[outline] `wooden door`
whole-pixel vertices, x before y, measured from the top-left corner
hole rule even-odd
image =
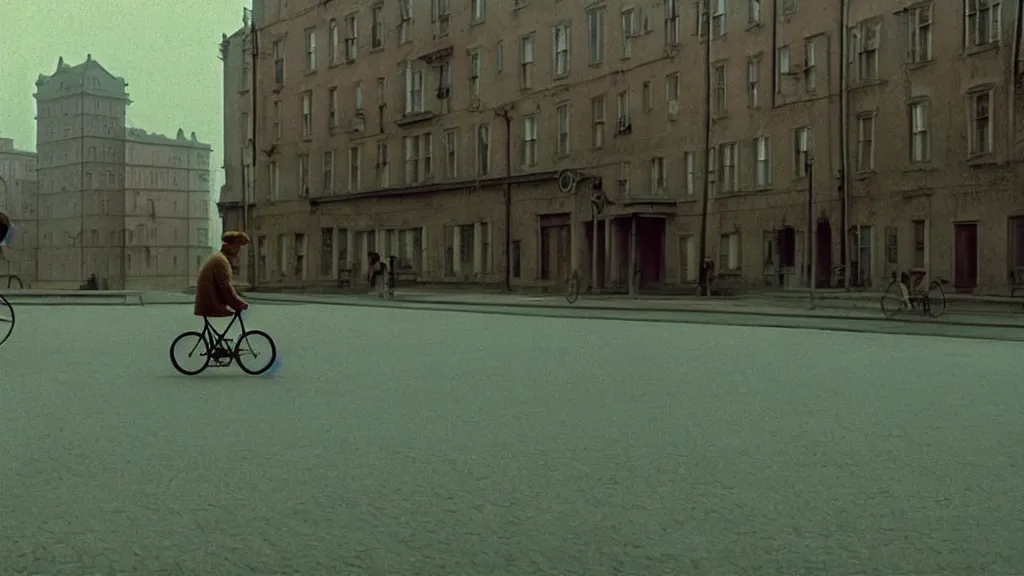
[[[978,232],[976,223],[955,223],[954,285],[959,290],[971,290],[977,286],[978,274]]]

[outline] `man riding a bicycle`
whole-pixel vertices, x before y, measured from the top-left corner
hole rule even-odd
[[[237,266],[238,255],[242,247],[251,243],[248,235],[242,232],[230,231],[222,234],[222,248],[211,256],[200,271],[197,280],[194,304],[194,315],[203,317],[220,334],[224,333],[236,313],[248,309],[248,304],[239,297],[232,283],[233,268]]]
[[[13,239],[14,228],[9,217],[4,213],[0,211],[0,254],[2,254],[2,247],[8,246]]]

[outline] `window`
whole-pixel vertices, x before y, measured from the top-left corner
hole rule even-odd
[[[444,143],[446,159],[445,165],[446,167],[446,177],[451,178],[457,177],[458,141],[458,133],[455,129],[444,132]]]
[[[713,85],[714,89],[713,96],[713,105],[716,115],[720,116],[725,114],[727,109],[726,92],[726,87],[727,77],[725,64],[718,64],[714,66],[713,77]]]
[[[726,4],[726,0],[713,0],[715,7],[712,16],[712,30],[715,38],[725,36],[727,29],[727,21],[726,17],[727,13]]]
[[[308,154],[303,154],[298,157],[299,196],[304,198],[309,196],[310,158]]]
[[[405,68],[405,113],[408,115],[420,113],[424,112],[424,78],[422,70],[416,69],[415,65],[413,61],[407,61]]]
[[[666,76],[665,83],[666,102],[668,114],[670,119],[674,119],[678,117],[679,112],[680,82],[678,73],[674,73]]]
[[[875,128],[875,119],[874,115],[863,115],[858,118],[858,139],[857,168],[858,172],[869,172],[874,170],[874,150]]]
[[[321,259],[320,274],[322,278],[333,278],[334,254],[333,256],[335,228],[321,228],[321,235],[322,239],[321,244]]]
[[[747,66],[748,76],[747,85],[748,107],[753,108],[759,107],[760,62],[761,63],[760,57],[755,57],[748,60]]]
[[[665,162],[663,157],[656,157],[651,160],[651,176],[650,191],[653,196],[664,196],[667,183]]]
[[[685,171],[684,178],[685,178],[684,183],[685,190],[684,191],[686,195],[693,195],[696,191],[696,160],[694,152],[685,152],[683,156],[684,170]]]
[[[411,37],[413,5],[413,0],[399,0],[400,6],[399,42],[399,44],[404,44],[411,41]]]
[[[698,0],[697,5],[697,19],[696,17],[697,34],[701,40],[706,40],[708,37],[709,16],[708,7],[708,0]]]
[[[783,46],[778,49],[777,66],[778,64],[778,75],[776,82],[777,87],[776,90],[778,93],[782,93],[783,81],[786,75],[790,74],[791,64],[791,54],[789,46]]]
[[[696,281],[698,276],[697,255],[695,244],[695,237],[691,235],[687,235],[679,237],[679,250],[680,282],[692,283]]]
[[[308,91],[302,93],[301,99],[303,136],[307,138],[311,137],[313,129],[312,118],[312,93]]]
[[[628,162],[620,162],[618,165],[618,195],[626,197],[629,196],[633,188],[633,166]]]
[[[560,156],[568,156],[571,150],[571,142],[570,127],[571,121],[570,108],[569,104],[561,104],[556,109],[557,139],[557,146],[556,153]]]
[[[471,51],[470,56],[470,93],[472,98],[479,99],[481,91],[482,61],[482,52],[480,47]]]
[[[334,156],[334,151],[325,151],[322,156],[322,189],[324,194],[331,194],[333,191]]]
[[[653,91],[651,81],[644,81],[642,84],[642,108],[644,112],[650,112],[653,108]]]
[[[618,133],[625,133],[630,124],[630,115],[629,96],[628,91],[622,91],[617,94],[617,117],[618,125],[617,129]]]
[[[771,145],[769,137],[765,136],[761,136],[754,139],[755,173],[755,183],[758,188],[766,188],[771,186],[772,180]]]
[[[926,220],[914,220],[913,225],[914,237],[913,256],[912,267],[926,270],[927,236]],[[1014,240],[1014,244],[1019,243],[1019,236],[1015,234]]]
[[[760,24],[762,21],[762,0],[748,0],[748,24]]]
[[[306,43],[306,63],[308,71],[316,71],[316,29],[307,29],[305,33]]]
[[[815,92],[817,87],[816,64],[815,44],[813,40],[809,40],[805,42],[804,82],[806,92]]]
[[[681,25],[680,14],[680,4],[681,0],[665,0],[665,43],[668,45],[677,45],[680,41],[680,29]]]
[[[632,39],[636,34],[635,18],[634,9],[630,8],[622,11],[621,16],[622,51],[621,58],[631,58]]]
[[[933,4],[911,8],[904,13],[906,32],[906,59],[908,63],[915,64],[930,61],[932,57],[932,20]]]
[[[794,130],[794,173],[797,178],[801,178],[807,176],[807,165],[809,158],[811,139],[810,129],[806,127],[802,127]]]
[[[970,134],[970,155],[974,156],[992,153],[992,145],[993,141],[992,132],[991,101],[991,91],[971,94],[971,106],[972,120]]]
[[[533,73],[535,57],[535,37],[531,35],[520,39],[520,87],[526,89],[532,88],[533,84]]]
[[[440,38],[448,35],[450,26],[450,0],[432,0],[431,14],[435,38]]]
[[[965,42],[968,47],[974,47],[983,46],[999,42],[1001,37],[1001,2],[997,0],[965,0]]]
[[[330,88],[328,94],[329,111],[328,124],[330,129],[336,129],[339,123],[338,112],[338,103],[337,88]]]
[[[340,55],[340,33],[337,21],[338,20],[332,19],[329,25],[329,39],[330,63],[334,64],[338,62]]]
[[[349,147],[348,162],[349,171],[348,174],[348,185],[350,194],[360,191],[361,179],[361,147],[355,146],[350,148]]]
[[[477,126],[476,135],[476,167],[478,176],[485,176],[489,174],[490,170],[490,150],[489,145],[490,133],[488,124],[482,124]]]
[[[603,7],[587,11],[588,27],[588,37],[589,59],[590,63],[598,63],[603,60],[604,50],[604,20],[605,10]]]
[[[522,150],[522,158],[521,160],[523,168],[530,168],[535,166],[537,161],[537,117],[532,115],[523,118]]]
[[[268,178],[270,186],[270,196],[272,200],[280,199],[280,174],[279,167],[276,161],[270,161],[268,167]]]
[[[440,61],[438,68],[437,66],[439,76],[438,83],[438,96],[441,102],[441,107],[442,113],[446,114],[452,112],[452,100],[451,96],[452,76],[452,64],[450,59]]]
[[[854,33],[854,46],[856,46],[856,78],[860,80],[878,80],[879,66],[879,39],[882,25],[878,22],[868,22],[855,27]]]
[[[432,177],[432,136],[430,132],[416,136],[405,137],[406,184],[422,183]]]
[[[372,10],[371,49],[376,50],[384,47],[385,37],[385,24],[383,12],[383,6],[377,5]]]
[[[390,186],[389,153],[389,148],[387,142],[381,141],[377,143],[377,159],[375,167],[376,171],[376,179],[377,183],[380,188],[386,188]]]
[[[602,148],[604,143],[606,116],[606,106],[605,97],[603,95],[591,99],[592,121],[592,148]]]
[[[922,163],[930,161],[930,142],[928,124],[928,103],[923,101],[909,104],[910,134],[910,159],[911,163]]]
[[[345,17],[345,40],[344,53],[345,61],[350,63],[355,61],[357,57],[358,41],[358,23],[357,14],[350,14]]]
[[[734,192],[738,190],[738,169],[737,146],[734,142],[720,145],[719,150],[719,174],[720,190],[723,192]]]
[[[285,49],[284,40],[279,40],[273,43],[273,54],[275,70],[275,82],[280,85],[284,83],[284,76],[285,72],[284,63],[284,59]]]
[[[486,13],[486,4],[485,0],[471,0],[472,6],[471,16],[474,23],[480,22],[485,19]]]
[[[554,58],[554,76],[559,77],[568,75],[570,70],[570,24],[562,24],[555,27],[553,32]]]
[[[719,270],[728,271],[736,271],[740,269],[740,238],[739,233],[735,232],[728,234],[724,234],[720,236],[719,262]]]

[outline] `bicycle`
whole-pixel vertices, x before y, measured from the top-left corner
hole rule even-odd
[[[16,317],[13,308],[7,299],[0,293],[0,347],[10,338],[13,333],[16,321]]]
[[[569,304],[574,304],[578,299],[581,291],[585,292],[590,290],[590,282],[585,273],[584,269],[581,267],[574,271],[569,280],[567,288],[566,299]]]
[[[921,269],[912,269],[909,274],[903,272],[899,278],[893,278],[883,295],[880,302],[883,314],[888,320],[905,310],[919,310],[921,314],[936,318],[942,316],[946,310],[946,300],[943,288],[944,280],[934,280],[929,283],[928,292],[920,292],[919,287],[927,272]]]
[[[268,333],[258,330],[247,330],[244,323],[241,312],[237,312],[223,332],[218,332],[205,317],[202,331],[188,331],[181,334],[172,341],[170,348],[170,356],[172,364],[178,372],[190,376],[198,375],[215,362],[215,367],[225,368],[236,362],[243,372],[252,375],[260,375],[271,368],[277,356],[276,345]],[[191,359],[195,356],[198,361],[198,369],[185,369],[176,353],[177,345],[181,342],[190,342],[195,340],[186,358]],[[248,358],[255,359],[265,355],[254,351],[250,341],[260,339],[269,344],[269,357],[264,365],[257,367],[250,366]],[[232,348],[232,339],[226,337],[237,320],[242,331]]]

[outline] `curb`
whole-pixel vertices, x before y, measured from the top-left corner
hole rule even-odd
[[[456,302],[437,300],[410,300],[372,301],[366,302],[317,299],[296,299],[283,296],[247,294],[250,300],[299,304],[312,304],[338,306],[369,307],[396,309],[418,309],[436,311],[456,311],[460,308],[500,308],[539,309],[555,311],[581,310],[590,310],[603,312],[640,313],[711,314],[738,316],[753,316],[783,318],[794,318],[864,322],[886,322],[908,324],[920,324],[946,326],[959,326],[981,328],[1024,329],[1024,325],[1011,325],[975,322],[955,322],[939,321],[923,318],[919,319],[899,318],[895,319],[855,317],[832,314],[813,315],[809,314],[778,312],[765,312],[711,309],[707,310],[646,308],[603,306],[567,306],[555,304],[534,303],[530,304],[515,302],[508,303]],[[873,332],[867,329],[862,332]]]

